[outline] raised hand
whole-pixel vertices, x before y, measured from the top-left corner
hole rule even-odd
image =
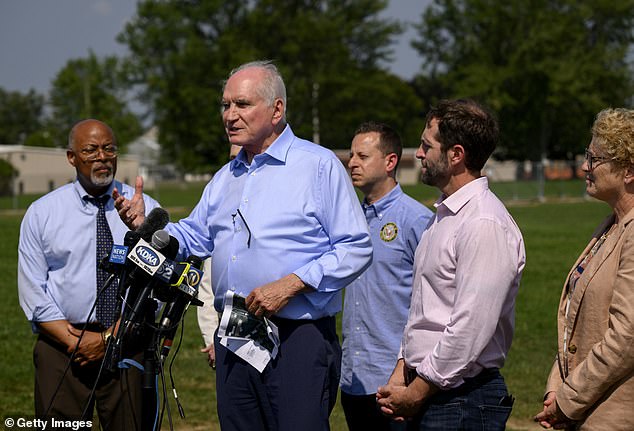
[[[137,176],[135,186],[135,192],[132,199],[127,199],[118,193],[120,192],[115,188],[112,195],[114,200],[114,204],[122,221],[132,230],[136,230],[143,222],[145,218],[145,203],[143,199],[143,180],[141,176]]]

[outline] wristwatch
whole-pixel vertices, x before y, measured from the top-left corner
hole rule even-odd
[[[109,340],[112,336],[112,329],[108,328],[110,329],[108,329],[101,333],[103,342],[105,347],[108,344]]]

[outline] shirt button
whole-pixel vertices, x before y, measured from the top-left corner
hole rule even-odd
[[[359,306],[360,305],[358,301],[354,303],[356,304],[354,305]]]
[[[577,346],[573,344],[569,346],[568,350],[571,354],[575,354],[577,350]]]
[[[355,351],[355,355],[359,355],[360,352],[359,351]]]
[[[245,198],[243,201],[245,204],[248,203],[248,198]]]
[[[231,259],[232,261],[236,261],[237,259],[237,257],[236,256],[232,256]]]
[[[360,327],[356,327],[356,330],[359,331],[360,329]]]
[[[241,230],[241,227],[240,226],[236,226],[236,229],[234,229],[238,232],[242,231]]]

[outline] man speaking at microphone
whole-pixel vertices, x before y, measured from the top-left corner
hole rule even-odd
[[[139,430],[141,415],[141,374],[133,369],[117,375],[102,375],[93,398],[89,398],[104,354],[106,341],[111,334],[118,315],[116,308],[117,283],[104,286],[108,274],[96,266],[112,249],[113,244],[122,244],[127,230],[115,211],[112,193],[115,188],[119,195],[133,197],[134,188],[115,180],[118,150],[115,136],[109,126],[98,120],[88,119],[75,124],[69,134],[67,158],[76,171],[76,180],[53,191],[34,202],[27,211],[21,225],[18,253],[18,287],[20,303],[35,332],[39,334],[34,348],[35,388],[35,415],[76,420],[93,420],[93,410],[96,405],[101,427],[106,430]],[[149,211],[158,206],[156,200],[142,194],[145,210]],[[68,370],[67,365],[79,341],[79,345]],[[97,298],[95,312],[90,313]],[[80,338],[83,327],[87,330]]]
[[[215,339],[217,396],[220,425],[223,430],[304,430],[329,430],[328,419],[336,400],[340,370],[341,351],[335,325],[335,314],[341,310],[341,290],[370,264],[372,251],[367,225],[350,180],[342,164],[331,151],[295,136],[285,119],[286,103],[285,85],[276,67],[271,62],[252,62],[239,67],[231,73],[224,87],[222,99],[222,119],[230,143],[243,147],[236,158],[218,171],[205,189],[200,201],[188,217],[165,228],[180,242],[182,255],[212,256],[212,275],[216,310],[223,313],[227,291],[245,297],[248,312],[257,316],[268,316],[279,329],[279,353],[259,372]],[[132,227],[140,226],[144,212],[139,189],[133,200],[114,197],[122,219]]]

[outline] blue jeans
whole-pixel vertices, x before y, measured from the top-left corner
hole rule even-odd
[[[484,371],[474,378],[466,379],[464,384],[457,388],[438,392],[427,401],[421,411],[408,425],[408,431],[426,431],[434,430],[445,431],[489,431],[504,430],[512,409],[513,399],[508,393],[506,385],[503,378],[497,369],[492,369]]]

